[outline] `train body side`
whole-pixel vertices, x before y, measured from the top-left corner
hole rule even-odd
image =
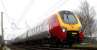
[[[48,34],[49,34],[48,30],[49,30],[48,20],[44,20],[41,24],[39,24],[35,27],[31,29],[28,30],[19,36],[14,39],[10,40],[9,42],[10,44],[19,43],[27,41],[34,41],[42,39],[48,38]]]

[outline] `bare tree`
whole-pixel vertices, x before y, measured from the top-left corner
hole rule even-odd
[[[75,11],[76,14],[78,15],[82,25],[82,27],[81,32],[82,30],[85,34],[86,35],[88,36],[89,34],[91,36],[93,32],[95,32],[96,29],[95,28],[96,24],[95,26],[94,21],[95,21],[94,18],[96,14],[96,13],[93,7],[90,7],[90,6],[87,1],[83,1],[82,3],[81,1],[81,4],[79,8],[79,11]]]

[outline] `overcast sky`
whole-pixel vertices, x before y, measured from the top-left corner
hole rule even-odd
[[[9,40],[14,38],[18,36],[19,35],[24,34],[22,33],[27,31],[25,30],[27,30],[34,27],[40,23],[45,19],[47,18],[52,14],[57,11],[62,10],[72,10],[70,11],[75,10],[77,10],[80,4],[80,1],[82,0],[0,0],[0,12],[3,11],[4,13],[4,17],[3,15],[4,19],[4,36],[5,34],[4,38],[5,40]],[[88,0],[88,1],[91,7],[92,5],[96,11],[97,13],[97,8],[96,4],[97,6],[96,0]]]

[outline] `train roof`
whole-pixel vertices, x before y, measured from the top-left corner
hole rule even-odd
[[[64,10],[60,11],[59,10],[59,14],[74,14],[72,11]]]

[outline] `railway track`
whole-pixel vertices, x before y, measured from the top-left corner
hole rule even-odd
[[[72,48],[74,47],[70,48],[62,47],[64,48],[58,47],[49,47],[49,45],[40,45],[42,46],[36,45],[37,46],[33,45],[35,46],[12,46],[8,47],[11,48],[13,50],[87,50],[87,48],[85,48],[81,47],[83,48],[79,47],[81,48],[76,47]],[[91,50],[91,49],[95,49],[96,50],[97,48],[88,48]]]
[[[93,46],[97,44],[92,44],[93,42],[92,43],[93,39],[92,41],[88,41],[88,44],[86,38],[82,44],[73,44],[71,48],[69,47],[67,46],[69,45],[64,45],[62,48],[61,45],[56,46],[56,43],[52,42],[55,44],[49,44],[49,43],[48,39],[44,39],[39,41],[34,41],[33,44],[30,40],[29,44],[27,41],[27,43],[25,42],[21,44],[8,46],[10,48],[13,50],[20,50],[18,49],[23,50],[69,50],[73,49],[76,50],[74,49],[79,50],[83,50],[88,48],[92,49],[90,48],[95,49],[97,49],[97,46]],[[89,38],[88,40],[90,40]]]

